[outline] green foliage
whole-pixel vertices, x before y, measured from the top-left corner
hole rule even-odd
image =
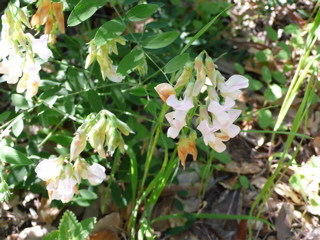
[[[94,38],[95,44],[99,46],[105,45],[109,39],[110,40],[111,40],[121,35],[124,31],[126,27],[123,22],[118,19],[113,19],[103,24],[98,30]]]
[[[158,5],[154,4],[142,4],[134,7],[129,10],[124,17],[126,19],[131,22],[140,21],[145,19],[149,17],[158,9]]]
[[[67,21],[68,26],[72,27],[77,25],[91,17],[97,10],[106,4],[107,0],[96,0],[94,1],[80,0],[73,10],[72,11]]]
[[[186,53],[179,55],[170,60],[165,66],[164,71],[167,73],[173,73],[177,71],[182,68],[186,64],[189,59],[189,53]]]
[[[32,161],[25,156],[25,154],[13,148],[6,146],[2,146],[0,149],[0,159],[4,162],[15,165],[28,165],[33,164],[33,161]]]
[[[60,221],[59,228],[58,230],[51,232],[44,237],[43,240],[62,239],[70,239],[79,240],[86,239],[89,235],[93,228],[96,222],[95,218],[88,218],[80,222],[77,220],[73,212],[67,210],[63,215]]]
[[[156,49],[165,47],[171,44],[179,35],[179,33],[177,32],[167,32],[165,33],[161,33],[146,39],[142,42],[142,46],[145,48],[150,49]]]

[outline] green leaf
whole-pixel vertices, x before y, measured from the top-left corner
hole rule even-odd
[[[54,230],[56,231],[53,231],[49,233],[42,238],[42,240],[48,240],[59,239],[59,230]]]
[[[66,112],[71,115],[74,115],[75,111],[74,98],[74,96],[68,95],[64,98],[64,104],[65,112]]]
[[[257,91],[264,87],[264,85],[261,81],[254,79],[249,75],[245,74],[247,75],[243,75],[248,78],[249,82],[249,86],[248,89],[253,91]]]
[[[272,118],[272,114],[270,110],[266,109],[262,110],[261,109],[258,113],[258,122],[261,128],[264,129],[271,125],[273,119]]]
[[[86,239],[86,237],[90,234],[94,227],[96,222],[96,219],[93,217],[85,219],[84,220],[80,222],[80,224],[76,227],[82,230],[81,231],[79,234],[78,239]],[[77,237],[76,233],[75,236]]]
[[[59,228],[59,239],[66,239],[64,240],[70,239],[74,239],[74,232],[78,224],[78,221],[75,216],[74,213],[68,210],[66,210],[66,211],[63,215],[60,221]]]
[[[185,53],[180,55],[179,55],[170,60],[170,61],[165,65],[164,70],[165,73],[172,73],[177,71],[184,67],[184,66],[189,59],[189,53]]]
[[[46,103],[51,109],[58,98],[58,96],[57,95],[53,95],[49,97],[44,100],[45,104]]]
[[[146,39],[142,42],[142,46],[145,48],[150,49],[157,49],[165,47],[171,44],[179,35],[179,33],[177,32],[167,32],[165,33],[161,33]]]
[[[121,35],[125,29],[127,27],[118,19],[113,19],[103,24],[98,30],[94,38],[94,41],[96,45],[100,46],[105,45],[108,41],[109,40],[113,39]]]
[[[130,94],[137,96],[146,96],[148,95],[145,88],[141,87],[137,88],[135,88],[129,91]]]
[[[281,84],[285,84],[286,82],[286,76],[281,72],[277,70],[273,72],[272,71],[272,75],[275,80],[279,83]]]
[[[9,117],[11,113],[10,111],[6,111],[0,114],[0,123],[2,123],[7,120],[8,116]]]
[[[158,9],[158,5],[154,4],[140,4],[142,5],[138,5],[128,11],[124,17],[126,19],[132,22],[136,21],[140,21],[145,19],[149,17]]]
[[[239,181],[242,187],[246,189],[250,188],[249,187],[249,181],[247,177],[243,175],[242,174],[239,178]]]
[[[266,26],[266,29],[265,27],[268,37],[273,41],[277,41],[278,38],[277,33],[272,27],[268,26]]]
[[[90,105],[95,112],[97,112],[101,111],[103,107],[102,102],[100,97],[96,91],[97,90],[91,89],[88,91],[87,92],[88,100]]]
[[[136,67],[142,63],[144,59],[144,55],[143,51],[139,50],[133,50],[122,59],[119,64],[117,70],[117,74],[124,77],[126,76],[133,71]]]
[[[238,63],[234,63],[234,65],[238,73],[242,75],[246,72],[245,71],[242,65]]]
[[[90,218],[88,218],[81,221],[80,223],[85,231],[89,232],[90,233],[93,229],[96,222],[96,218],[92,217]]]
[[[270,82],[272,81],[272,77],[271,72],[267,66],[263,66],[262,69],[262,76],[264,81],[266,82]]]
[[[296,24],[291,23],[291,24],[288,25],[284,27],[284,31],[289,34],[297,34],[297,36],[300,32],[300,29],[298,25]]]
[[[33,164],[33,161],[32,161],[25,156],[26,155],[22,153],[13,148],[6,146],[2,146],[0,150],[0,157],[1,161],[12,164],[19,165],[28,165]]]
[[[63,136],[58,135],[54,135],[50,137],[49,140],[53,141],[58,144],[64,147],[70,147],[71,144],[73,139],[71,136],[67,136],[61,135]]]
[[[221,153],[215,152],[214,157],[220,161],[222,163],[227,164],[231,162],[231,158],[227,152],[223,152]]]
[[[280,86],[276,84],[271,84],[271,86],[270,84],[268,88],[264,93],[264,95],[269,102],[273,102],[282,97],[282,90]]]
[[[19,94],[12,94],[11,98],[13,103],[14,103],[15,106],[23,110],[28,109],[29,107],[27,100],[21,95]]]
[[[88,0],[81,0],[75,7],[71,13],[69,17],[67,22],[68,26],[75,26],[79,24],[84,21],[90,17],[100,8],[105,5],[108,0],[96,0],[92,1]]]
[[[17,137],[20,135],[23,130],[24,126],[23,118],[22,120],[21,118],[19,119],[13,124],[12,129],[13,134]]]
[[[267,58],[264,52],[260,51],[255,54],[256,58],[259,62],[266,62],[267,60]]]
[[[98,198],[98,195],[95,193],[91,191],[84,189],[83,189],[79,190],[79,192],[80,196],[84,198],[89,200],[93,200]]]

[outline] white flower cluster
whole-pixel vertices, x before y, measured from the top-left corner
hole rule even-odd
[[[28,20],[22,10],[10,4],[2,17],[2,27],[0,43],[0,74],[7,74],[7,83],[12,84],[18,83],[16,92],[21,93],[26,90],[26,97],[30,98],[37,94],[40,80],[39,73],[41,67],[39,61],[34,58],[36,53],[40,59],[42,63],[52,56],[52,52],[47,45],[48,35],[42,35],[38,40],[28,33],[24,33],[25,25],[30,27]]]
[[[77,159],[74,164],[68,163],[64,166],[65,159],[64,155],[58,158],[52,159],[47,159],[40,162],[37,166],[35,170],[38,177],[44,181],[47,181],[47,189],[52,200],[53,199],[60,200],[65,203],[71,200],[75,193],[78,193],[77,185],[81,183],[81,179],[87,179],[92,185],[96,185],[101,183],[106,177],[105,168],[99,164],[95,163],[89,165],[84,159],[80,158]]]
[[[226,148],[224,142],[234,137],[240,132],[240,128],[232,123],[241,115],[241,110],[233,109],[236,100],[241,93],[240,89],[248,87],[248,79],[240,75],[233,75],[226,81],[219,71],[217,71],[212,59],[207,54],[204,65],[203,59],[204,51],[195,59],[194,67],[196,74],[196,81],[193,81],[192,72],[189,65],[184,69],[174,88],[170,84],[164,83],[158,85],[155,89],[163,100],[175,110],[169,113],[165,116],[170,124],[167,134],[168,137],[175,138],[178,136],[183,127],[187,125],[186,119],[189,111],[195,107],[195,103],[198,103],[199,94],[206,90],[208,95],[205,105],[200,105],[200,113],[197,121],[198,125],[197,128],[202,134],[204,143],[219,152],[223,152]],[[176,96],[176,90],[187,83],[187,86],[184,95],[184,99],[178,100]]]

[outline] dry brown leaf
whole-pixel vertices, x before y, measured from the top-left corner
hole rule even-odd
[[[291,198],[294,203],[298,205],[302,205],[303,203],[302,201],[299,197],[297,193],[288,185],[283,183],[279,183],[275,188],[276,193],[283,197],[288,198],[288,197]]]
[[[261,170],[261,169],[256,163],[252,163],[244,162],[240,163],[240,164],[236,162],[232,162],[226,165],[225,166],[224,171],[229,172],[241,174],[255,174],[260,172]]]
[[[284,203],[281,208],[279,212],[278,216],[275,223],[275,227],[277,231],[277,239],[290,239],[291,235],[291,230],[290,232],[291,226],[291,224],[294,217],[293,216],[294,207],[290,204],[286,203]]]
[[[50,207],[51,201],[50,199],[45,198],[41,198],[41,203],[39,209],[37,210],[40,221],[45,222],[43,223],[51,224],[56,218],[57,217],[61,210],[60,210],[56,207]]]
[[[112,231],[106,231],[102,232],[98,232],[100,233],[93,234],[89,236],[89,240],[120,240],[120,239],[116,233]]]
[[[251,180],[251,184],[255,186],[260,189],[262,189],[267,181],[267,179],[263,177],[257,177]]]
[[[118,230],[121,226],[121,220],[119,212],[114,212],[108,215],[107,215],[99,220],[95,226],[91,233],[93,234],[108,231],[112,231],[117,232]]]

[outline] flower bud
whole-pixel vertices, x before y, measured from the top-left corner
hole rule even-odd
[[[107,123],[105,118],[103,117],[101,117],[99,121],[94,125],[88,134],[88,138],[89,142],[93,148],[97,151],[100,156],[100,157],[105,158],[106,156],[104,149],[105,138],[106,134],[106,129]]]
[[[129,127],[127,124],[122,121],[118,119],[116,119],[116,126],[122,133],[123,134],[126,136],[127,136],[131,133],[134,133]]]
[[[80,130],[76,132],[75,136],[72,141],[70,148],[70,159],[71,161],[78,157],[81,152],[85,149],[86,145],[86,135],[84,131],[82,130]]]
[[[192,155],[194,162],[197,158],[197,149],[195,143],[196,134],[194,133],[193,133],[188,137],[184,136],[180,137],[178,145],[178,155],[180,159],[182,165],[185,170],[185,163],[187,155],[190,154]]]
[[[63,16],[63,2],[53,2],[52,5],[53,12],[55,16],[58,26],[58,27],[62,33],[65,33],[64,14]]]
[[[195,82],[188,82],[186,89],[184,93],[184,97],[187,98],[194,96],[192,95],[194,87],[195,87]]]
[[[111,132],[109,132],[108,137],[109,137],[107,145],[108,145],[108,153],[109,153],[111,157],[115,151],[118,146],[120,150],[123,153],[125,149],[125,144],[123,139],[117,129],[113,128]]]
[[[89,45],[88,50],[89,53],[86,59],[85,68],[86,70],[89,67],[96,57],[97,53],[97,48],[95,44],[94,45],[94,40],[90,41],[88,45]]]
[[[190,79],[192,75],[193,70],[192,65],[192,63],[187,63],[184,68],[181,75],[180,76],[177,81],[176,85],[174,87],[175,89],[181,86],[184,86]]]
[[[216,70],[216,65],[214,63],[212,58],[208,56],[207,56],[205,60],[206,68],[205,66],[206,73],[211,82],[213,87],[215,88],[216,86],[216,72],[215,74]]]
[[[24,12],[21,8],[17,8],[19,17],[20,17],[20,19],[27,27],[31,28],[31,26],[27,17]]]
[[[52,15],[49,15],[46,22],[45,27],[45,34],[50,34],[52,30],[53,26],[54,20]]]
[[[166,102],[169,96],[172,95],[176,95],[176,93],[174,89],[170,84],[166,83],[163,83],[158,85],[154,88],[159,95],[161,99],[165,102]]]

